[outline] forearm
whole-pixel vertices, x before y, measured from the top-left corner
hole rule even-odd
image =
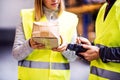
[[[29,40],[26,41],[24,35],[23,31],[22,26],[20,26],[16,28],[16,31],[14,43],[12,53],[15,59],[19,60],[23,60],[25,58],[31,53],[33,49],[31,48],[29,44]]]
[[[120,47],[110,47],[102,46],[104,47],[100,47],[100,52],[99,50],[100,55],[100,59],[101,58],[103,62],[120,62]]]
[[[18,61],[21,60],[25,59],[32,51],[32,48],[29,47],[28,41],[25,42],[17,47],[15,49],[14,47],[12,53],[14,57],[14,58],[18,60]]]

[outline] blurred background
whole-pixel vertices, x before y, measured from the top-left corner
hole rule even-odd
[[[0,80],[17,80],[17,62],[13,57],[11,53],[14,39],[15,32],[15,28],[20,24],[20,10],[23,8],[32,8],[34,4],[33,5],[34,1],[35,0],[0,0]]]
[[[33,8],[34,4],[34,0],[0,0],[0,80],[17,80],[17,62],[13,57],[11,53],[14,40],[15,32],[16,27],[20,24],[20,10],[24,8]],[[65,0],[65,2],[66,10],[74,13],[78,15],[79,19],[79,25],[77,29],[78,30],[78,34],[83,36],[89,39],[91,42],[94,41],[95,35],[94,23],[96,18],[97,13],[102,4],[106,1],[103,0]],[[71,80],[87,80],[89,72],[89,64],[81,60],[76,60],[75,62],[71,62]]]

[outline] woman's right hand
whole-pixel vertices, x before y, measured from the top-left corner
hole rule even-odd
[[[31,48],[36,49],[41,49],[45,48],[45,45],[44,44],[35,42],[32,38],[29,40],[29,41]]]

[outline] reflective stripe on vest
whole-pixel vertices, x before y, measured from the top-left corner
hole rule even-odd
[[[91,69],[91,73],[97,75],[98,76],[102,76],[100,77],[106,78],[110,80],[120,80],[120,73],[115,72],[106,70],[104,69],[98,68],[94,66],[92,66]],[[118,78],[118,76],[119,76],[119,77]]]
[[[48,62],[42,62],[32,61],[22,60],[24,61],[19,61],[18,64],[20,66],[32,68],[37,68],[46,69],[50,69],[50,63]],[[65,70],[70,69],[69,64],[70,63],[51,63],[52,67],[51,65],[51,69],[56,69]]]

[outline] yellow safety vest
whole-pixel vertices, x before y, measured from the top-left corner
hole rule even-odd
[[[120,47],[120,37],[119,39],[120,35],[120,0],[116,0],[116,1],[113,5],[107,16],[105,20],[104,19],[105,10],[107,5],[107,3],[104,4],[101,8],[98,14],[96,22],[96,35],[95,44],[99,44],[104,45],[110,47]],[[120,63],[114,63],[112,62],[104,63],[100,60],[102,59],[97,59],[99,60],[95,60],[91,62],[91,71],[90,75],[89,80],[120,80]],[[108,52],[107,54],[109,54]]]
[[[43,49],[39,50],[37,49],[30,53],[25,59],[21,61],[19,61],[18,72],[18,78],[21,80],[70,80],[70,73],[69,64],[66,58],[64,58],[60,52],[53,51],[48,49]],[[78,19],[76,15],[69,12],[64,11],[63,13],[59,15],[58,21],[60,25],[59,29],[60,31],[60,35],[64,37],[68,43],[71,41],[72,37],[77,25],[78,21]],[[21,12],[23,27],[24,32],[26,40],[29,40],[27,39],[31,38],[32,28],[34,20],[34,9],[25,9],[21,11]],[[44,15],[39,22],[46,21],[47,21],[46,17]]]

